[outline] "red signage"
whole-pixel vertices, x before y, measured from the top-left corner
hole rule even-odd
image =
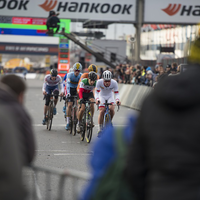
[[[12,20],[12,24],[17,24],[32,25],[45,25],[46,23],[46,19],[40,18],[31,18],[17,17],[13,17]]]

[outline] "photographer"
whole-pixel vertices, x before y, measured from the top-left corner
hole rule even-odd
[[[57,16],[60,14],[58,12],[56,15],[55,11],[50,11],[49,14],[49,16],[46,23],[47,29],[48,30],[47,33],[51,32],[51,28],[54,29],[52,28],[57,28],[55,32],[56,33],[59,31],[60,27],[60,20]]]

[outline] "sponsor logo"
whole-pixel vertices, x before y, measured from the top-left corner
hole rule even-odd
[[[181,8],[181,4],[169,4],[167,8],[163,9],[162,10],[166,13],[171,16],[175,15],[180,9]]]
[[[46,1],[42,4],[38,6],[42,7],[45,11],[50,11],[54,9],[57,4],[57,0],[53,1],[55,0],[44,0]]]
[[[103,3],[105,4],[100,3],[80,2],[66,2],[54,0],[44,0],[46,1],[42,4],[38,6],[42,7],[45,11],[49,11],[53,9],[57,6],[56,11],[59,12],[69,12],[88,13],[101,13],[105,14],[111,12],[109,13],[116,14],[126,14],[130,15],[131,13],[130,9],[134,6],[131,4],[115,4]]]
[[[169,4],[167,8],[162,9],[164,12],[170,16],[172,16],[178,13],[180,9],[180,16],[189,16],[193,15],[194,16],[198,16],[199,18],[200,14],[200,5],[187,5],[189,6],[183,5],[183,6],[180,4]]]
[[[78,62],[76,65],[77,70],[79,70],[80,64]]]

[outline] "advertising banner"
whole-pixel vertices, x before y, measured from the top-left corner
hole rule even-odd
[[[163,1],[159,0],[145,0],[144,7],[144,23],[148,23],[153,24],[151,23],[162,24],[166,23],[169,24],[196,24],[200,22],[200,1],[198,0],[167,0]]]
[[[0,0],[0,10],[1,16],[29,17],[43,18],[47,18],[50,10],[54,10],[56,12],[60,13],[59,17],[66,19],[72,19],[82,21],[89,20],[110,21],[135,22],[136,4],[136,0],[113,0],[111,1],[103,0],[47,0]],[[25,23],[19,18],[15,20],[21,23]],[[28,18],[26,23],[32,23]]]

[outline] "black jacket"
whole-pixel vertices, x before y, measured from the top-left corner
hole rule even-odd
[[[200,71],[200,66],[196,66],[194,70],[189,70],[180,75],[167,77],[160,81],[154,91],[146,99],[143,104],[134,135],[132,144],[129,153],[127,163],[126,176],[132,188],[135,192],[138,200],[196,200],[200,199],[200,83],[199,79]]]

